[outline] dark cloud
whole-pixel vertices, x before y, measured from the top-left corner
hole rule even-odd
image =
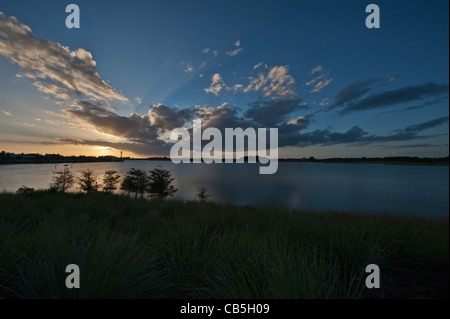
[[[334,101],[334,105],[331,107],[337,107],[343,105],[347,103],[351,103],[356,100],[360,98],[371,90],[371,85],[382,80],[382,78],[371,78],[373,79],[361,80],[353,83],[342,90],[335,96]]]
[[[216,108],[212,107],[210,108],[200,108],[194,109],[195,114],[202,120],[202,128],[213,127],[217,128],[223,132],[226,128],[234,128],[239,127],[243,129],[250,127],[256,128],[260,126],[259,124],[249,119],[243,118],[238,115],[238,111],[234,108],[224,106]]]
[[[362,146],[376,143],[402,141],[427,139],[434,136],[422,136],[418,134],[423,131],[446,123],[450,119],[447,117],[443,117],[433,120],[409,126],[403,129],[396,130],[394,134],[383,136],[371,135],[358,126],[354,126],[347,131],[342,133],[338,132],[333,132],[329,129],[312,131],[307,133],[301,133],[298,131],[285,132],[287,135],[280,135],[280,146],[296,146],[303,147],[317,145],[324,146],[340,144],[347,144],[355,146]]]
[[[446,84],[438,84],[431,82],[430,82],[416,86],[407,86],[397,89],[374,94],[356,101],[354,97],[349,101],[339,100],[341,106],[345,107],[338,112],[341,114],[346,114],[358,111],[370,110],[374,109],[383,108],[395,105],[408,103],[429,98],[434,98],[448,93],[450,87]],[[360,93],[364,91],[364,90],[360,88]]]
[[[422,143],[418,143],[414,144],[405,144],[392,146],[380,145],[382,147],[399,148],[422,148],[441,147],[448,147],[448,144],[440,144]]]
[[[321,130],[316,130],[308,133],[298,134],[296,146],[304,147],[308,146],[317,145],[325,146],[330,145],[341,144],[345,144],[358,142],[363,140],[368,133],[364,131],[364,130],[357,126],[353,126],[352,128],[347,131],[343,133],[333,132],[329,129]]]
[[[93,103],[84,103],[84,105],[68,109],[67,112],[72,115],[95,127],[98,131],[119,137],[121,137],[136,141],[144,142],[157,140],[158,136],[157,127],[151,125],[148,114],[142,116],[134,113],[128,116],[122,116],[92,104]]]
[[[148,114],[152,125],[153,126],[162,131],[168,130],[172,130],[178,127],[184,127],[185,123],[193,118],[194,114],[193,110],[189,108],[187,109],[181,109],[177,110],[164,105],[152,105]]]
[[[295,112],[301,110],[305,110],[309,107],[299,99],[289,99],[287,100],[259,101],[250,104],[250,108],[244,114],[244,116],[251,119],[257,123],[265,127],[273,127],[281,123],[286,122],[291,114]]]
[[[449,122],[449,116],[444,116],[446,117],[442,117],[432,120],[418,124],[409,126],[401,130],[400,131],[400,132],[407,133],[417,133],[427,129],[433,128]]]
[[[418,105],[413,105],[403,109],[399,110],[393,110],[387,112],[396,112],[409,111],[423,108],[431,106],[439,103],[445,100],[446,99],[448,99],[448,95],[444,96],[434,99]]]

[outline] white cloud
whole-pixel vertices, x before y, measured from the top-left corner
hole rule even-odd
[[[262,98],[273,97],[271,98],[284,97],[294,97],[298,95],[295,92],[295,81],[293,77],[289,73],[289,66],[275,66],[269,71],[267,75],[263,73],[259,73],[257,77],[253,78],[252,76],[250,79],[250,83],[244,90],[244,92],[257,91],[261,91]]]
[[[236,48],[237,49],[230,50],[226,52],[226,55],[231,56],[235,56],[242,52],[243,48],[240,47],[241,43],[240,40],[237,40],[234,44],[234,45]]]
[[[210,51],[210,48],[204,48],[203,50],[202,48],[202,53],[206,54],[207,53]]]
[[[216,58],[218,55],[218,50],[213,50],[213,54]]]
[[[186,68],[184,71],[185,72],[193,72],[194,70],[193,66],[189,63],[187,63]]]
[[[318,65],[318,66],[312,69],[311,73],[312,75],[316,73],[321,72],[323,71],[323,67],[322,65]]]
[[[221,90],[225,87],[225,85],[220,74],[216,73],[211,78],[211,83],[209,88],[205,88],[204,91],[208,93],[211,93],[217,96]]]
[[[296,125],[301,121],[305,119],[304,118],[303,116],[300,116],[294,119],[290,119],[287,123],[287,124]]]
[[[138,97],[136,97],[135,100],[138,104],[141,104],[142,102],[142,98]]]
[[[316,82],[325,77],[325,74],[320,74],[320,75],[307,82],[305,85],[308,86],[314,85]]]
[[[320,81],[315,85],[315,87],[309,92],[314,93],[318,93],[320,92],[326,87],[334,80],[332,79],[326,79],[328,80]]]
[[[36,38],[29,27],[21,23],[14,17],[8,17],[0,11],[0,54],[6,57],[11,61],[19,65],[24,76],[35,80],[34,85],[43,92],[60,99],[71,98],[75,96],[107,103],[114,100],[124,102],[129,100],[121,94],[115,90],[106,82],[102,80],[96,69],[96,63],[93,59],[92,54],[82,48],[72,51],[68,48],[57,43]]]
[[[4,115],[8,116],[12,116],[12,114],[8,111],[1,111]]]
[[[20,125],[28,127],[35,127],[35,124],[33,124],[24,122],[22,123],[17,123]]]
[[[320,105],[322,106],[330,104],[329,103],[329,98],[323,98],[319,104]]]
[[[226,55],[231,56],[235,56],[239,54],[241,51],[242,53],[243,48],[238,48],[236,49],[227,51],[226,54]]]
[[[233,90],[236,91],[238,91],[242,89],[243,87],[243,85],[241,84],[236,84],[233,86]]]
[[[310,93],[319,93],[333,81],[333,79],[332,78],[328,78],[328,71],[327,71],[323,68],[324,67],[320,65],[311,70],[311,75],[313,75],[317,73],[321,73],[312,79],[304,84],[307,86],[313,86],[311,90],[310,89]]]
[[[263,62],[261,62],[257,64],[253,67],[254,70],[262,66],[263,64]]]

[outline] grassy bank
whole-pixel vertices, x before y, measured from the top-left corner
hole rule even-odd
[[[69,298],[73,297],[92,298],[349,298],[421,298],[448,297],[449,228],[448,219],[436,221],[417,218],[388,215],[366,215],[326,212],[322,213],[294,211],[278,208],[253,208],[194,202],[133,200],[125,197],[100,193],[92,194],[52,194],[45,191],[27,195],[0,194],[0,297],[13,298]],[[381,268],[381,289],[366,289],[365,284],[365,267],[373,262]],[[65,284],[65,266],[76,263],[81,269],[81,289],[66,289]]]

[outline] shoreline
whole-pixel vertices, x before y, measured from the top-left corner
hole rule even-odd
[[[283,158],[278,160],[279,163],[287,162],[290,163],[314,163],[337,164],[370,164],[393,165],[423,166],[449,166],[449,162],[448,158],[443,158],[420,160],[411,161],[399,160],[372,159],[368,160],[360,159],[323,159],[311,160],[295,159]],[[172,161],[168,158],[128,158],[120,160],[77,160],[73,161],[69,160],[63,161],[0,161],[0,165],[29,164],[67,164],[90,163],[113,163],[129,161],[131,160],[136,161]],[[215,164],[225,164],[223,163],[212,163]],[[243,163],[249,163],[247,160]],[[192,162],[186,164],[193,164]]]

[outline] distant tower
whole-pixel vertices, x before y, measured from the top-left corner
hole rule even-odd
[[[120,159],[122,159],[122,150],[121,153]]]

